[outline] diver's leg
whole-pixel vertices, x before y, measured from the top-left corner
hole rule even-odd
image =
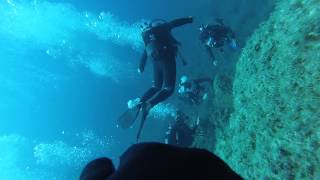
[[[170,57],[170,58],[163,60],[163,71],[164,85],[165,83],[164,89],[159,92],[154,98],[150,100],[151,107],[152,107],[165,100],[173,94],[175,88],[176,78],[176,65],[175,56]]]
[[[137,134],[136,138],[136,142],[140,142],[139,141],[145,121],[150,109],[152,108],[151,104],[148,102],[147,101],[157,93],[161,89],[163,82],[163,66],[161,61],[154,61],[153,59],[154,72],[154,76],[153,87],[148,90],[143,96],[141,99],[141,103],[142,102],[140,107],[141,107],[142,114],[141,121]]]
[[[160,91],[163,83],[163,78],[162,74],[163,74],[161,70],[161,63],[160,65],[159,61],[154,61],[153,59],[153,72],[154,70],[153,79],[153,86],[146,92],[145,93],[141,98],[141,102],[143,103],[147,101],[152,97],[158,92]]]

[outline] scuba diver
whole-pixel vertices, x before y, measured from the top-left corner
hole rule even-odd
[[[201,43],[205,48],[214,66],[216,66],[217,62],[214,55],[212,51],[213,48],[218,49],[220,49],[220,52],[224,52],[224,46],[226,42],[231,48],[232,49],[236,50],[238,45],[237,44],[235,37],[235,33],[231,30],[232,29],[224,24],[222,19],[216,19],[216,24],[212,25],[201,25],[199,29],[200,31],[200,36],[199,38]]]
[[[187,123],[187,121],[189,118],[186,114],[181,111],[177,111],[177,113],[173,122],[169,125],[168,130],[166,133],[165,144],[176,145],[174,146],[184,147],[188,147],[192,145],[194,139],[194,135],[199,124],[199,117],[197,120],[196,124],[192,127],[190,127]]]
[[[210,86],[212,85],[213,81],[211,78],[200,78],[191,80],[186,76],[185,75],[180,78],[179,88],[178,91],[179,99],[189,104],[194,105],[198,105],[208,98],[208,93],[205,91],[208,91],[208,87],[206,87],[205,83]]]
[[[153,86],[148,90],[145,93],[142,97],[128,103],[129,108],[128,113],[131,114],[131,119],[126,118],[126,113],[121,117],[119,122],[120,126],[125,127],[131,126],[133,124],[139,113],[141,111],[142,115],[141,119],[141,123],[138,131],[137,140],[138,141],[145,120],[151,108],[170,97],[174,91],[175,87],[176,79],[176,61],[175,61],[178,51],[178,47],[180,44],[171,34],[172,29],[193,22],[193,18],[191,17],[177,19],[169,22],[161,20],[156,20],[152,22],[146,23],[141,27],[142,31],[142,38],[145,46],[138,70],[139,74],[140,73],[144,72],[145,67],[148,57],[152,58],[153,70]]]

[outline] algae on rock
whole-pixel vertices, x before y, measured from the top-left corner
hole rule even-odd
[[[320,179],[320,0],[280,0],[270,18],[257,29],[246,45],[237,64],[237,68],[233,85],[233,98],[234,112],[229,120],[229,125],[218,134],[214,152],[224,159],[237,172],[247,179]]]

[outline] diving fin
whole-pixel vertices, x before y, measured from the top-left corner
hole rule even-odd
[[[131,127],[133,125],[137,118],[139,114],[141,106],[139,105],[137,105],[135,106],[130,109],[129,109],[120,116],[117,121],[117,125],[123,129],[127,129]]]
[[[146,119],[146,116],[141,118],[141,123],[139,128],[138,131],[136,139],[136,143],[138,143],[140,138],[143,127]]]
[[[149,104],[145,103],[143,104],[142,105],[142,114],[140,126],[138,130],[137,137],[136,136],[136,141],[138,144],[141,135],[142,129],[143,131],[144,124],[148,115],[149,111],[151,108],[151,106]]]

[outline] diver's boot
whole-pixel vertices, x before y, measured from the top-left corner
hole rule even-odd
[[[140,110],[141,106],[142,103],[140,98],[137,98],[133,100],[129,100],[127,104],[129,109],[131,109],[135,107],[139,107]]]
[[[133,100],[129,100],[128,103],[128,108],[131,109],[135,109],[135,118],[137,118],[141,110],[142,104],[144,103],[142,103],[140,98],[137,98]]]

